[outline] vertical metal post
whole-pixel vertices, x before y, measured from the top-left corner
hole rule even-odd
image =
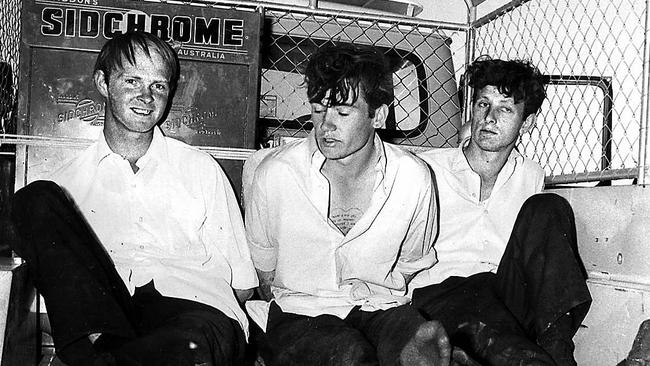
[[[309,0],[309,8],[312,9],[318,9],[318,0]]]
[[[647,163],[647,159],[650,147],[648,145],[649,135],[648,125],[649,113],[650,94],[648,91],[650,73],[649,69],[650,57],[650,46],[648,43],[648,32],[650,28],[650,18],[648,13],[650,9],[650,0],[646,0],[645,15],[645,30],[644,35],[643,58],[642,83],[641,113],[640,118],[639,145],[639,157],[638,184],[643,185],[648,184]]]
[[[467,22],[469,26],[466,36],[465,54],[466,56],[465,65],[469,65],[474,60],[476,31],[474,27],[474,22],[476,21],[477,13],[476,7],[469,0],[465,0],[468,9],[467,16]],[[470,122],[470,112],[472,104],[471,102],[472,98],[472,91],[467,82],[467,78],[464,78],[464,84],[462,85],[464,98],[463,105],[463,113],[462,117],[463,125]]]

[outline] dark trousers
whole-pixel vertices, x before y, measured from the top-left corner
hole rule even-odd
[[[548,358],[537,343],[560,317],[571,319],[566,336],[573,337],[589,309],[591,299],[586,283],[586,272],[578,255],[575,224],[572,209],[566,200],[555,194],[539,194],[529,198],[522,207],[517,218],[510,238],[496,274],[490,273],[481,273],[468,277],[451,277],[441,283],[415,290],[413,294],[413,305],[431,318],[442,322],[454,345],[459,345],[475,356],[476,350],[487,346],[476,343],[477,339],[467,340],[465,330],[478,330],[472,324],[483,324],[502,336],[506,342],[516,343],[521,347],[529,350],[532,358],[539,357],[544,363]]]
[[[274,301],[271,305],[265,340],[272,355],[265,360],[272,366],[296,366],[300,365],[309,366],[314,365],[325,366],[398,365],[401,351],[415,333],[419,325],[426,321],[414,308],[405,305],[389,309],[370,312],[362,311],[356,306],[344,320],[332,315],[322,315],[313,317],[284,312]]]
[[[131,296],[103,247],[72,201],[58,185],[47,181],[36,181],[15,193],[12,217],[20,238],[12,248],[26,261],[37,288],[43,296],[47,308],[58,358],[71,365],[101,364],[101,360],[122,365],[224,365],[237,364],[244,352],[245,338],[239,324],[211,306],[188,300],[162,296],[155,288],[153,281],[139,289]],[[93,333],[103,333],[93,346],[87,336]]]

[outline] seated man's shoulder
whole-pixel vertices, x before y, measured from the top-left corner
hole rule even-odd
[[[421,177],[423,180],[428,181],[431,179],[430,169],[424,161],[411,152],[398,146],[386,143],[385,145],[386,157],[387,160],[392,160],[394,164],[399,167],[399,174],[411,180],[417,179],[417,177]]]
[[[192,180],[202,180],[206,179],[210,180],[216,177],[217,180],[223,179],[225,172],[221,166],[214,157],[207,152],[201,150],[196,146],[190,145],[172,138],[166,137],[168,149],[167,158],[171,168],[181,176],[189,178]]]
[[[419,152],[417,154],[422,160],[427,161],[438,162],[447,160],[451,157],[458,155],[458,147],[435,147],[428,150]]]
[[[173,161],[177,161],[182,166],[187,166],[192,167],[203,164],[210,165],[215,165],[216,162],[212,156],[208,153],[199,149],[200,148],[188,144],[170,137],[164,137],[168,147],[169,159]],[[193,164],[188,164],[189,161]]]
[[[419,157],[431,166],[436,167],[442,167],[448,165],[458,153],[458,148],[432,148],[432,149],[420,152],[416,155]]]
[[[298,166],[301,166],[308,163],[309,159],[309,150],[306,141],[302,140],[296,140],[283,145],[268,149],[268,150],[260,161],[256,171],[266,174],[276,173],[292,169]]]
[[[523,159],[523,167],[522,171],[527,175],[533,178],[538,179],[544,179],[545,175],[545,171],[539,163],[529,158],[525,157]]]

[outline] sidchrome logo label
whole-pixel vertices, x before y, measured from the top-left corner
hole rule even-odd
[[[103,102],[99,103],[91,99],[83,99],[78,101],[77,101],[73,108],[58,114],[57,122],[61,123],[76,119],[80,120],[93,126],[99,126],[103,125],[105,104]],[[70,102],[59,101],[59,103],[63,103],[67,104]]]

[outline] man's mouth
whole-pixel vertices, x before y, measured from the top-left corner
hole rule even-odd
[[[481,129],[480,132],[481,133],[483,134],[496,135],[497,133],[498,132],[486,129]]]
[[[332,138],[326,137],[322,137],[322,141],[327,144],[332,144],[338,142],[339,140]]]
[[[131,107],[131,110],[135,113],[139,115],[145,116],[149,116],[153,111],[152,109],[146,109],[134,107]]]

